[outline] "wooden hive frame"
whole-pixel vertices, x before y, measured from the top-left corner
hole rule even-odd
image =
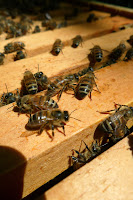
[[[63,93],[61,100],[59,101],[59,105],[62,110],[67,110],[70,112],[77,109],[73,114],[74,117],[81,120],[81,122],[71,119],[65,128],[66,136],[55,130],[55,136],[52,143],[44,131],[40,136],[33,135],[28,137],[19,137],[26,132],[25,125],[28,120],[26,115],[22,115],[18,116],[15,112],[8,110],[11,104],[0,108],[0,139],[2,160],[0,186],[1,193],[6,188],[13,196],[16,190],[22,198],[26,196],[42,185],[55,177],[69,167],[68,156],[71,156],[71,150],[79,148],[80,141],[83,140],[89,145],[92,143],[95,130],[100,121],[104,120],[108,116],[99,114],[96,110],[110,110],[114,105],[113,101],[122,104],[133,105],[133,96],[132,73],[133,75],[132,61],[126,62],[120,61],[117,63],[96,71],[95,74],[97,78],[96,82],[101,92],[92,91],[92,102],[87,96],[83,101],[79,101],[71,95]],[[4,93],[6,83],[9,91],[15,91],[16,88],[20,88],[23,75],[26,69],[30,70],[36,74],[39,65],[41,71],[49,77],[70,73],[77,72],[87,66],[89,62],[86,58],[90,48],[95,44],[99,45],[104,49],[110,51],[123,40],[127,40],[132,34],[132,28],[120,31],[118,31],[120,26],[131,23],[133,23],[133,20],[122,16],[118,16],[110,17],[110,13],[92,11],[103,18],[95,22],[88,24],[84,22],[52,31],[38,33],[34,35],[29,34],[18,39],[25,43],[28,57],[26,59],[13,62],[13,54],[8,54],[5,60],[5,64],[1,66],[1,75],[0,94]],[[124,146],[123,151],[119,150],[121,155],[120,160],[128,158],[131,162],[129,168],[131,170],[132,157],[130,153],[126,153],[127,143],[127,137],[125,139],[93,161],[77,171],[72,176],[71,180],[77,176],[79,171],[79,176],[85,175],[89,165],[91,170],[95,164],[97,168],[91,171],[92,175],[91,180],[93,179],[93,175],[98,167],[102,165],[103,169],[106,168],[100,162],[100,158],[108,162],[112,165],[110,161],[113,156],[113,149],[120,149]],[[49,53],[56,38],[60,38],[64,44],[63,53],[56,57]],[[57,197],[52,197],[58,187],[58,192],[60,188],[65,192],[64,186],[69,184],[69,177],[62,186],[58,185],[46,193],[46,199],[63,199],[62,194],[56,193]],[[71,48],[71,39],[79,34],[84,38],[83,46],[76,49]],[[67,198],[74,199],[79,199],[80,195],[72,198],[73,193],[70,189]],[[1,52],[3,50],[4,45],[15,40],[1,41]],[[130,191],[132,180],[131,178],[127,189]],[[84,199],[89,197],[88,192],[84,193]],[[113,169],[111,169],[112,177],[115,174]],[[110,158],[107,160],[106,156],[109,152]],[[125,165],[120,168],[121,173]],[[87,177],[87,181],[90,176],[90,172]],[[104,182],[102,188],[106,188]],[[86,20],[86,14],[83,14],[83,15]],[[126,43],[127,49],[130,46]],[[69,24],[74,24],[71,20]],[[81,186],[79,191],[83,191]],[[75,181],[81,181],[80,178]],[[93,189],[89,191],[94,193]],[[106,51],[103,56],[106,56]],[[14,175],[17,178],[14,180]],[[105,192],[105,199],[107,197]],[[114,33],[111,31],[117,31]]]

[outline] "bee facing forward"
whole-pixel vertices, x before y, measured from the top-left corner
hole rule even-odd
[[[26,56],[26,52],[25,54],[24,52],[20,50],[19,52],[18,50],[14,58],[14,61],[26,58],[27,54]]]
[[[114,110],[113,110],[102,112],[99,113],[109,113],[113,111],[115,111],[116,112],[107,118],[102,122],[98,125],[98,128],[108,134],[111,141],[116,142],[122,138],[127,134],[128,130],[127,126],[126,125],[129,119],[131,119],[133,116],[133,107],[129,107],[125,105],[115,104],[116,106],[120,106]]]
[[[32,129],[39,129],[38,135],[39,134],[41,134],[45,128],[46,130],[47,126],[48,128],[52,129],[52,135],[53,137],[51,137],[53,140],[54,135],[54,128],[57,127],[61,127],[63,128],[63,132],[65,136],[65,130],[64,126],[69,119],[69,115],[68,111],[62,111],[59,109],[53,109],[51,110],[42,110],[38,112],[35,113],[35,114],[31,116],[26,126],[27,128]]]
[[[25,45],[23,42],[11,42],[13,43],[9,43],[5,46],[4,47],[4,53],[6,54],[14,52],[20,50],[24,49]]]
[[[35,95],[25,95],[25,96],[17,98],[16,97],[16,102],[18,109],[19,107],[19,112],[23,112],[31,114],[31,113],[35,113],[36,111],[43,110],[58,108],[58,105],[53,99],[49,98],[45,97],[47,96]]]
[[[72,47],[75,48],[76,48],[81,44],[82,45],[83,40],[81,36],[79,35],[76,36],[76,37],[72,39],[73,41]]]
[[[85,74],[85,75],[80,78],[78,83],[74,90],[75,96],[78,100],[82,100],[83,99],[89,94],[90,94],[90,100],[91,98],[91,93],[93,89],[94,86],[96,86],[99,93],[100,92],[95,81],[95,76],[92,70],[90,70],[90,71]]]
[[[48,88],[48,84],[50,84],[50,81],[47,76],[42,73],[44,72],[38,72],[34,74],[35,77],[37,82],[38,88],[39,92],[40,91],[44,90]]]
[[[56,56],[62,51],[63,45],[61,40],[59,39],[57,39],[53,45],[53,47],[51,51],[52,54]]]
[[[38,90],[37,82],[34,75],[29,71],[25,71],[23,81],[27,91],[29,94],[36,94]]]

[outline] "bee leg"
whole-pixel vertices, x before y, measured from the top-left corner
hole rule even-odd
[[[54,138],[54,125],[53,124],[51,125],[52,131],[52,135]]]
[[[81,143],[82,141],[85,145],[87,150],[92,154],[92,152],[89,148],[87,144],[82,140]]]
[[[91,95],[91,91],[88,95],[90,99],[91,100],[92,100]]]
[[[63,131],[63,132],[66,137],[64,125],[66,124],[62,123],[61,124]]]
[[[66,88],[66,85],[63,86],[63,87],[59,92],[57,96],[58,101],[59,101],[63,92]]]
[[[97,84],[95,82],[95,85],[97,89],[98,92],[101,93],[99,89],[98,88]],[[94,90],[94,89],[93,88],[93,90]],[[96,91],[96,90],[95,89],[95,91]]]

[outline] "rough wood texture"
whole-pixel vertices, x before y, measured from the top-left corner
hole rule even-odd
[[[88,146],[93,140],[93,135],[96,128],[97,124],[108,116],[99,114],[96,110],[109,110],[114,106],[113,102],[129,105],[133,103],[133,95],[132,78],[133,70],[132,65],[133,61],[131,61],[126,63],[122,62],[97,71],[96,74],[97,79],[96,82],[101,93],[94,91],[92,93],[92,101],[87,97],[82,101],[77,100],[71,95],[63,94],[58,106],[63,110],[67,110],[70,112],[77,109],[72,115],[74,117],[81,120],[81,123],[71,118],[70,121],[65,127],[66,137],[55,129],[55,135],[54,140],[52,143],[45,131],[41,135],[37,137],[36,134],[28,137],[20,137],[21,134],[28,132],[25,128],[25,126],[28,121],[27,116],[23,114],[18,117],[17,113],[7,109],[12,105],[5,106],[0,108],[0,125],[1,129],[0,136],[0,142],[3,154],[1,162],[2,164],[2,172],[0,182],[1,186],[4,180],[8,180],[8,187],[12,186],[12,174],[17,173],[18,177],[21,177],[21,183],[17,184],[17,180],[14,184],[16,187],[12,188],[14,193],[17,186],[20,185],[20,194],[23,193],[23,197],[27,195],[62,172],[69,167],[69,161],[68,157],[71,153],[72,148],[78,149],[81,139],[88,141]],[[82,36],[89,36],[93,37],[97,35],[101,32],[110,32],[114,26],[120,25],[124,23],[129,23],[129,20],[124,18],[116,17],[114,22],[112,19],[105,21],[101,27],[101,22],[92,23],[92,29],[86,31],[86,26],[78,25],[73,26],[66,29],[51,31],[32,36],[25,36],[21,39],[26,43],[27,51],[31,52],[32,58],[29,58],[15,62],[11,62],[1,66],[1,75],[0,94],[2,94],[6,83],[10,92],[21,86],[20,82],[26,69],[31,70],[34,74],[37,70],[38,64],[40,65],[40,70],[44,72],[49,77],[54,76],[64,70],[67,73],[69,69],[70,71],[79,64],[78,70],[82,65],[84,63],[88,64],[88,61],[83,62],[89,50],[94,44],[99,44],[102,48],[110,51],[112,49],[122,40],[127,40],[132,33],[132,29],[126,30],[90,40],[86,40],[83,44],[83,48],[79,46],[77,49],[73,49],[69,46],[67,46],[63,49],[63,53],[56,57],[52,56],[49,52],[48,46],[51,48],[53,42],[57,37],[61,36],[64,41],[68,41],[76,35],[81,33]],[[7,153],[9,157],[12,152],[17,161],[12,164],[5,162],[7,156],[4,156],[7,148],[8,148]],[[47,47],[46,52],[40,52],[41,46],[43,50]],[[2,46],[6,42],[2,41]],[[32,53],[37,51],[37,54]],[[90,30],[90,36],[88,33]]]
[[[49,200],[65,200],[69,199],[74,200],[82,199],[83,200],[91,199],[95,199],[104,200],[102,199],[111,200],[115,200],[113,199],[122,200],[126,200],[124,199],[133,200],[133,188],[132,190],[133,182],[133,172],[132,168],[133,164],[133,134],[119,142],[114,146],[102,154],[92,161],[81,168],[46,192],[44,195],[44,199]]]

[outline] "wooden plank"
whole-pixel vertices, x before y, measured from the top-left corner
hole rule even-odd
[[[132,168],[133,164],[133,134],[119,142],[114,146],[99,156],[89,163],[84,166],[62,181],[44,193],[44,199],[49,200],[61,200],[61,199],[65,200],[69,199],[74,200],[82,199],[83,200],[89,199],[98,200],[96,199],[103,200],[103,199],[110,200],[116,199],[119,200],[126,200],[124,199],[133,200],[133,188],[132,190],[133,182],[133,172]]]
[[[95,111],[100,110],[107,110],[112,109],[114,101],[121,104],[126,104],[128,105],[133,103],[133,95],[132,76],[133,72],[132,63],[130,62],[126,63],[122,62],[120,64],[116,64],[102,69],[97,71],[96,75],[98,79],[97,84],[101,93],[94,91],[92,94],[92,102],[87,96],[83,101],[79,101],[67,94],[63,94],[59,104],[61,110],[67,110],[70,112],[76,109],[78,110],[73,113],[73,117],[81,120],[81,123],[73,119],[70,119],[69,126],[65,126],[66,137],[62,134],[55,130],[55,135],[54,140],[52,143],[44,130],[42,135],[38,136],[34,135],[27,137],[20,137],[21,134],[28,132],[25,128],[25,126],[28,120],[26,116],[24,115],[17,116],[17,113],[7,110],[11,105],[1,107],[0,112],[0,125],[1,129],[0,136],[0,144],[4,146],[12,148],[21,153],[25,158],[24,162],[26,166],[24,175],[23,186],[23,197],[27,195],[43,184],[47,182],[62,172],[69,167],[68,158],[71,154],[71,148],[78,149],[81,139],[86,140],[91,144],[93,137],[94,132],[99,122],[107,117],[106,115],[102,115]],[[17,166],[22,166],[22,162],[18,162]],[[10,168],[7,170],[12,171]]]
[[[110,51],[118,45],[122,40],[125,41],[132,35],[132,29],[129,29],[110,34],[108,34],[104,36],[85,41],[83,44],[83,48],[81,47],[74,49],[69,46],[68,46],[63,49],[63,53],[56,57],[51,55],[49,52],[34,56],[34,57],[21,60],[20,60],[16,62],[12,62],[1,66],[0,74],[1,74],[0,94],[1,94],[6,91],[5,84],[6,83],[9,91],[16,91],[14,90],[21,87],[21,81],[23,77],[23,73],[24,73],[26,69],[31,70],[35,74],[38,70],[38,64],[41,71],[42,71],[49,77],[51,77],[63,72],[67,73],[71,71],[77,67],[78,69],[79,70],[84,67],[85,63],[87,66],[89,63],[87,57],[88,52],[89,54],[89,49],[93,47],[95,43],[96,44],[100,45],[103,49]],[[105,57],[108,53],[104,51],[104,55]],[[129,48],[129,44],[126,43],[127,48]],[[110,43],[108,41],[114,41]]]

